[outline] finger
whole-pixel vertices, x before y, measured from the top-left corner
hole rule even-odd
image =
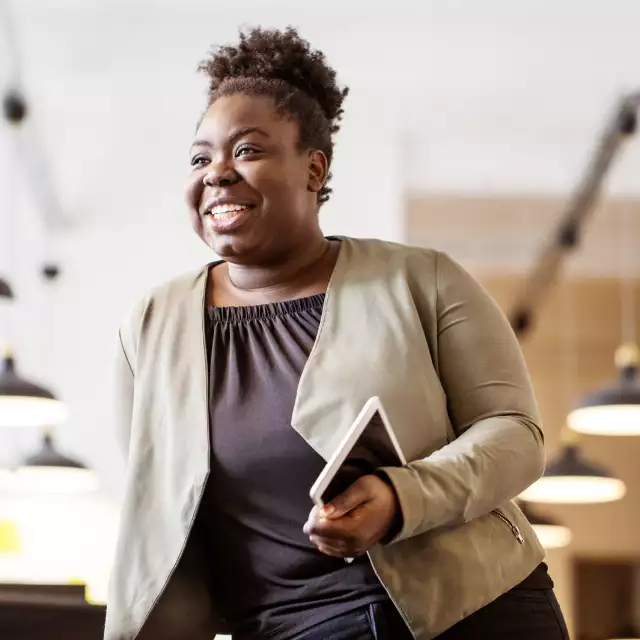
[[[312,540],[313,544],[322,552],[333,557],[348,558],[358,558],[366,552],[354,544],[335,544],[335,542],[319,536],[314,536]]]
[[[313,535],[309,537],[311,541],[316,547],[320,551],[324,554],[329,556],[342,558],[350,556],[349,549],[347,545],[343,543],[336,543],[336,541],[319,536]]]
[[[320,519],[323,519],[320,508],[314,505],[308,517],[307,521],[303,527],[303,532],[308,536],[312,529]]]
[[[323,508],[319,506],[314,504],[311,510],[309,515],[309,519],[317,519],[323,517],[322,512]]]
[[[355,509],[350,512],[341,518],[337,517],[329,518],[323,515],[323,508],[318,507],[314,507],[310,513],[307,521],[303,527],[303,532],[308,535],[312,533],[321,534],[325,534],[332,537],[336,536],[341,537],[350,534],[356,523],[353,517],[358,513]]]
[[[315,535],[337,540],[346,540],[353,536],[349,527],[344,525],[348,524],[341,520],[336,520],[320,519],[312,523],[307,523],[303,528],[304,533],[307,535]]]
[[[333,519],[341,517],[365,503],[371,500],[372,496],[371,487],[368,476],[364,476],[356,481],[340,495],[335,498],[321,509],[321,513],[324,517]]]
[[[310,513],[307,521],[303,527],[303,532],[308,535],[311,533],[318,533],[332,527],[332,521],[322,515],[322,509],[318,507],[314,507]]]

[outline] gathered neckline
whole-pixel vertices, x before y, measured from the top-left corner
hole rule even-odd
[[[322,293],[294,299],[271,303],[243,306],[208,306],[209,319],[217,323],[241,323],[258,320],[268,319],[302,313],[313,310],[321,310],[325,302],[326,294]]]

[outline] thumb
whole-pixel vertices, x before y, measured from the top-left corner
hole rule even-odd
[[[351,485],[342,493],[336,497],[323,507],[322,512],[323,517],[334,519],[339,518],[370,500],[370,493],[368,489],[368,485],[364,480],[364,478],[360,478]]]

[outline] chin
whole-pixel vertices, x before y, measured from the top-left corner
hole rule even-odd
[[[252,255],[255,256],[257,247],[256,243],[250,242],[248,238],[237,235],[231,235],[214,236],[206,239],[205,242],[220,259],[230,262],[241,263],[249,260]]]

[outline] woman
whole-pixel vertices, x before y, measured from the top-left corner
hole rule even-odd
[[[491,639],[548,640],[568,637],[535,534],[511,500],[540,476],[543,468],[543,434],[519,345],[499,309],[468,274],[445,254],[376,241],[323,237],[317,212],[328,198],[333,134],[338,131],[346,90],[339,87],[326,61],[291,29],[284,32],[255,29],[241,36],[238,45],[218,48],[202,66],[210,81],[209,103],[192,146],[187,198],[194,230],[221,259],[156,290],[135,307],[120,330],[119,391],[121,424],[129,465],[120,537],[112,579],[105,639],[210,640],[217,633],[230,632],[235,640]],[[323,510],[311,509],[308,490],[366,400],[380,395],[409,463],[405,468],[371,468]]]

